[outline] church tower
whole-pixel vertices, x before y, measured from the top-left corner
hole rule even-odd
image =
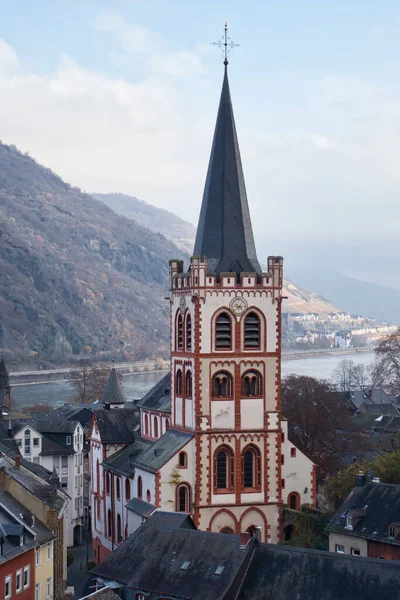
[[[228,80],[226,59],[224,78],[193,256],[187,273],[179,260],[170,260],[171,394],[171,427],[193,433],[195,446],[193,465],[188,465],[195,473],[191,504],[196,525],[203,530],[238,533],[248,531],[263,541],[278,542],[281,536],[282,477],[280,390],[281,369],[281,314],[283,257],[269,257],[266,272],[262,271],[256,255]]]
[[[3,357],[0,360],[0,407],[4,407],[9,410],[11,406],[11,387],[9,383],[9,374],[6,368],[5,363]]]

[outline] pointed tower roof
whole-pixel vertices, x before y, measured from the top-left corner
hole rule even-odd
[[[114,365],[110,372],[109,376],[108,381],[102,395],[101,401],[104,405],[106,403],[113,404],[125,404],[125,398],[123,394],[121,386],[118,379],[116,371]]]
[[[194,256],[207,257],[209,272],[214,272],[218,275],[222,272],[255,272],[261,275],[261,268],[257,259],[249,211],[231,98],[227,70],[227,61],[225,61],[225,71],[217,119],[197,232],[194,251]]]
[[[4,359],[5,358],[1,357],[0,362],[0,387],[9,387],[9,374],[7,370],[5,364]]]

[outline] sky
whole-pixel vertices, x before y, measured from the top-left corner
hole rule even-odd
[[[323,259],[332,268],[337,260],[343,272],[377,281],[382,271],[381,257],[371,267],[374,257],[389,243],[387,253],[396,253],[400,216],[399,198],[400,186],[400,4],[395,0],[265,0],[249,1],[181,0],[0,0],[0,136],[3,143],[13,144],[59,174],[65,180],[87,192],[125,192],[169,210],[197,224],[223,75],[222,55],[211,43],[221,37],[227,19],[231,37],[241,45],[230,56],[229,77],[251,213],[259,254],[289,254],[294,265],[299,260],[299,244],[305,249],[300,262],[321,260],[321,248],[327,250]],[[354,255],[354,265],[347,265],[349,253]],[[391,282],[389,274],[379,281]]]

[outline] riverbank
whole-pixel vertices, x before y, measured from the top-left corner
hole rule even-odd
[[[326,356],[341,356],[356,355],[364,353],[372,353],[376,347],[366,346],[365,347],[355,348],[352,347],[343,349],[339,348],[330,349],[326,348],[327,349],[305,350],[282,350],[282,361],[316,358]]]

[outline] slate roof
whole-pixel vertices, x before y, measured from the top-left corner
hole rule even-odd
[[[139,456],[141,452],[149,447],[153,446],[154,442],[153,442],[138,438],[134,443],[121,449],[113,454],[102,463],[102,466],[112,471],[129,477],[134,473],[135,465],[135,459]]]
[[[132,443],[137,436],[137,432],[140,427],[140,422],[138,412],[136,408],[118,408],[116,409],[96,411],[95,417],[101,438],[102,443]]]
[[[156,472],[195,436],[189,433],[172,429],[170,429],[156,441],[145,448],[138,456],[133,459],[133,464],[138,467],[151,472]]]
[[[4,563],[17,556],[24,553],[33,548],[37,545],[33,534],[17,520],[14,516],[9,514],[0,503],[0,537],[3,538],[3,548],[0,557],[0,564]],[[20,545],[20,538],[21,534],[24,534],[24,543]]]
[[[238,596],[238,600],[375,600],[397,600],[399,596],[400,574],[400,561],[386,561],[343,555],[322,551],[271,544],[261,544],[256,551],[241,591]]]
[[[169,372],[137,403],[138,407],[169,414],[170,413],[171,397],[170,393],[171,377],[171,373]]]
[[[400,546],[400,539],[392,538],[388,536],[389,525],[393,523],[400,523],[400,485],[370,482],[360,487],[355,487],[332,518],[327,527],[327,531],[337,531],[346,535],[384,542]],[[346,521],[346,516],[353,516],[353,530],[345,529]],[[361,515],[360,511],[365,514]]]
[[[34,524],[32,524],[32,514],[21,504],[16,500],[6,491],[2,491],[0,494],[0,505],[4,506],[21,519],[21,514],[23,521],[27,524],[29,528],[35,532],[36,536],[36,541],[40,544],[42,544],[52,540],[56,537],[40,520],[35,517],[34,520]]]
[[[87,429],[90,425],[93,413],[93,409],[91,409],[86,406],[68,405],[64,405],[64,406],[57,408],[54,412],[61,415],[65,419],[74,421],[78,421],[84,429]]]
[[[144,593],[150,599],[164,597],[182,598],[196,600],[213,600],[237,598],[243,600],[377,600],[397,600],[400,581],[400,561],[384,561],[281,545],[260,544],[252,537],[247,546],[240,548],[240,536],[197,531],[189,515],[156,511],[127,540],[92,571],[97,576],[131,590]],[[216,571],[218,566],[224,567],[219,575]],[[133,594],[124,592],[124,598]]]
[[[354,407],[358,410],[364,402],[376,404],[390,404],[393,399],[384,390],[380,389],[374,389],[369,391],[355,390],[344,394]]]
[[[105,388],[103,392],[101,400],[102,404],[110,403],[111,404],[125,404],[126,400],[123,393],[121,386],[118,380],[117,374],[115,368],[113,367],[110,372],[108,380]]]
[[[144,501],[137,498],[134,498],[128,502],[125,506],[128,510],[145,518],[149,517],[150,514],[154,511],[156,507],[152,504]]]
[[[254,550],[254,541],[244,549],[240,548],[239,536],[205,532],[190,528],[178,526],[171,526],[172,520],[168,517],[160,516],[158,511],[143,523],[136,532],[101,563],[94,568],[92,572],[100,577],[124,583],[128,588],[150,592],[158,592],[160,596],[208,600],[217,600],[224,597],[234,581],[240,568],[244,566]],[[215,572],[219,565],[225,567],[219,576]],[[182,568],[184,563],[188,563],[186,568]]]
[[[110,587],[106,587],[99,590],[81,598],[80,600],[120,600],[120,598]]]
[[[392,416],[400,416],[398,409],[392,404],[378,404],[365,402],[359,408],[360,412],[365,413],[377,415]]]
[[[19,468],[14,465],[7,457],[0,457],[0,467],[4,466],[8,475],[23,487],[43,501],[44,503],[53,508],[59,513],[66,507],[69,498],[67,494],[59,489],[56,489],[45,480],[38,476],[33,474],[31,471],[22,466]]]
[[[395,433],[400,431],[400,415],[398,416],[381,416],[374,420],[372,426],[375,431],[389,433]]]
[[[208,271],[218,275],[222,272],[251,272],[262,273],[257,259],[248,205],[244,179],[231,99],[226,64],[214,136],[194,249],[194,256],[208,257]]]

